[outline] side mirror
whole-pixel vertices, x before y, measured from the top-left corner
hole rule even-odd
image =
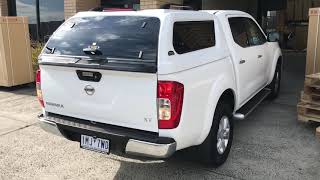
[[[281,33],[277,32],[273,31],[275,32],[270,32],[267,34],[267,38],[268,42],[278,42],[280,39],[280,34]]]

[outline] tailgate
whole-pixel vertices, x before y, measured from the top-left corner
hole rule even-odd
[[[144,73],[88,69],[69,67],[41,65],[41,84],[45,106],[45,111],[48,112],[82,119],[97,122],[136,129],[154,132],[158,132],[157,103],[157,73]],[[101,79],[97,82],[87,79],[81,76],[91,76],[93,72],[94,75],[101,75]]]

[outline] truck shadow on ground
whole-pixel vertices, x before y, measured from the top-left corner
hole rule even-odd
[[[23,95],[36,96],[36,87],[35,83],[30,83],[28,84],[20,85],[12,87],[6,87],[0,86],[0,93],[10,93],[19,95]]]
[[[198,162],[196,158],[199,155],[188,150],[176,152],[172,158],[163,161],[159,161],[147,159],[139,161],[131,160],[125,160],[113,159],[120,162],[120,166],[114,178],[115,180],[130,179],[176,179],[246,179],[251,177],[251,173],[255,172],[256,177],[265,177],[272,172],[280,173],[279,177],[286,178],[286,173],[281,174],[280,172],[290,168],[295,169],[299,167],[299,162],[293,160],[293,164],[289,165],[286,158],[275,160],[273,156],[279,152],[266,148],[265,156],[260,150],[256,153],[250,153],[257,150],[254,145],[242,149],[240,144],[244,142],[236,139],[232,151],[233,155],[231,155],[225,164],[220,167],[216,168],[206,166]],[[308,132],[307,137],[312,142],[316,141],[313,133],[315,128],[320,125],[317,123],[313,123],[303,124],[296,122],[299,126],[298,131],[303,131]],[[274,167],[277,163],[279,164],[283,163],[286,165],[281,170]],[[245,122],[242,126],[238,121],[237,125],[241,127],[237,130],[244,130]],[[314,147],[309,148],[315,149],[320,148],[320,144],[316,145],[313,144]],[[284,150],[285,152],[290,154],[290,150]],[[273,167],[270,169],[265,169],[262,167]],[[306,157],[303,156],[298,158],[300,160]],[[307,168],[305,169],[299,169],[304,172]],[[300,176],[295,173],[296,178]],[[245,153],[249,156],[246,159]],[[316,161],[310,161],[317,164]],[[290,144],[286,145],[290,147]]]
[[[138,180],[145,179],[203,179],[219,178],[219,179],[224,178],[230,178],[230,176],[222,174],[216,171],[217,169],[210,167],[208,167],[198,162],[194,157],[198,156],[192,152],[188,150],[184,150],[186,151],[181,151],[177,152],[169,159],[163,161],[143,160],[140,162],[120,161],[121,164],[115,177],[114,178],[115,180],[130,179],[140,179]]]

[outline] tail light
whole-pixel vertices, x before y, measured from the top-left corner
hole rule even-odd
[[[177,82],[171,81],[159,81],[158,84],[158,109],[159,129],[173,129],[179,126],[182,109],[184,92],[184,88],[183,84]]]
[[[41,69],[37,70],[36,75],[36,86],[37,96],[40,103],[42,107],[44,107],[44,103],[42,94],[41,85],[41,70],[39,70]]]

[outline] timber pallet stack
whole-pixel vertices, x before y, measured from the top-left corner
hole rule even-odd
[[[316,73],[318,74],[307,75],[305,79],[304,91],[301,94],[301,100],[297,107],[298,113],[298,120],[303,122],[307,122],[311,121],[318,122],[320,123],[320,73]],[[316,134],[320,139],[320,128],[319,126],[316,130]]]

